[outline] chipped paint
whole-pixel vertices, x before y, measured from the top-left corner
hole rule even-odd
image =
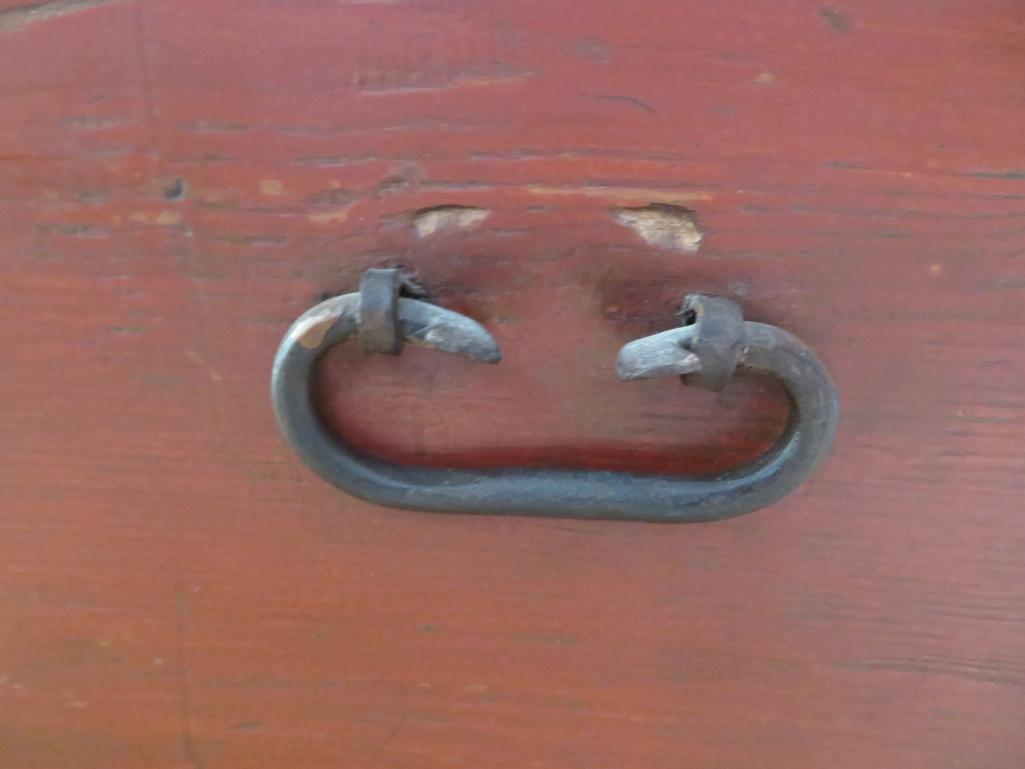
[[[300,345],[308,349],[314,349],[320,346],[329,330],[339,318],[339,313],[336,307],[330,307],[301,320],[291,334]]]
[[[613,221],[634,230],[649,244],[660,248],[688,253],[697,252],[703,238],[703,233],[697,226],[693,212],[683,207],[659,203],[637,208],[617,208],[610,212]]]
[[[315,212],[307,215],[307,219],[318,224],[338,224],[343,222],[348,218],[349,212],[349,207],[339,208]]]
[[[423,238],[428,237],[445,230],[467,230],[478,226],[491,215],[491,210],[469,206],[448,204],[421,209],[413,213],[411,219],[416,237]]]
[[[259,182],[259,189],[262,194],[270,196],[281,196],[286,194],[286,190],[282,181],[275,179],[266,179]]]
[[[358,293],[350,293],[328,299],[313,307],[297,320],[288,333],[288,337],[307,349],[315,349],[322,344],[326,335],[336,323],[346,318],[354,320],[358,312],[359,297]]]
[[[157,212],[147,212],[143,211],[133,212],[129,217],[129,221],[136,223],[142,224],[164,226],[172,226],[180,223],[182,218],[179,212],[168,210],[164,210]]]

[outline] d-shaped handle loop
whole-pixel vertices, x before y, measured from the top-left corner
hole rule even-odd
[[[698,477],[588,470],[513,468],[474,470],[425,468],[386,462],[363,454],[341,436],[330,434],[316,414],[311,397],[311,377],[318,358],[331,347],[358,333],[368,352],[397,353],[403,341],[459,355],[476,361],[498,363],[500,350],[485,329],[468,317],[401,294],[398,271],[382,270],[362,281],[360,292],[328,299],[302,315],[286,333],[275,359],[272,376],[272,398],[279,426],[290,445],[315,472],[340,488],[360,498],[386,506],[426,511],[564,518],[676,522],[709,521],[744,514],[778,501],[812,475],[832,444],[838,420],[838,403],[835,388],[818,357],[795,337],[775,326],[743,321],[738,307],[729,300],[696,295],[686,298],[682,326],[629,343],[620,351],[616,370],[623,380],[679,374],[687,384],[713,389],[724,386],[736,368],[767,373],[781,381],[789,397],[791,409],[787,428],[771,449],[753,461],[727,471]]]

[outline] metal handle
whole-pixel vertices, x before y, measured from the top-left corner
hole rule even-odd
[[[713,389],[723,387],[737,367],[771,374],[784,385],[792,406],[788,425],[774,446],[755,460],[725,472],[695,477],[587,470],[504,468],[493,470],[436,469],[389,463],[364,455],[343,438],[329,433],[317,416],[311,398],[311,375],[318,358],[329,348],[357,334],[367,352],[399,354],[403,340],[491,364],[500,361],[500,350],[488,332],[471,318],[404,295],[398,270],[367,270],[358,292],[328,299],[302,315],[286,333],[274,361],[271,396],[279,426],[292,447],[314,471],[338,487],[362,499],[387,506],[425,511],[666,522],[691,522],[721,519],[757,510],[785,496],[813,473],[832,444],[838,418],[837,394],[824,367],[813,352],[792,335],[772,325],[743,321],[738,306],[726,299],[691,295],[683,307],[684,326],[628,343],[619,354],[616,371],[623,380],[679,374],[686,384]]]

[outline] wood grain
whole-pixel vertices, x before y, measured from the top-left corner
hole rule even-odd
[[[6,769],[447,768],[621,769],[866,767],[1008,769],[1025,762],[1025,390],[1022,309],[1025,304],[1025,11],[1012,0],[793,2],[321,0],[43,2],[0,0],[0,322],[0,765]],[[384,457],[427,463],[565,465],[707,471],[757,453],[781,427],[780,395],[762,381],[741,381],[717,396],[684,390],[671,381],[619,384],[612,372],[622,342],[670,325],[682,294],[701,290],[736,297],[749,318],[781,324],[810,343],[830,366],[844,404],[837,448],[813,482],[771,509],[722,524],[678,527],[423,515],[372,508],[326,487],[296,462],[277,436],[267,397],[270,360],[284,328],[323,293],[351,290],[364,267],[398,263],[417,270],[438,301],[483,321],[503,345],[504,363],[489,369],[414,350],[397,360],[366,359],[350,348],[334,353],[319,382],[326,418]],[[687,207],[705,236],[696,253],[650,246],[613,211],[653,204]],[[416,212],[435,206],[474,206],[490,215],[416,237]]]

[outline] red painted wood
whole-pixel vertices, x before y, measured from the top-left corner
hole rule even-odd
[[[1025,526],[1023,522],[1025,218],[1025,113],[1022,100],[1025,11],[1012,0],[792,2],[459,2],[280,2],[3,0],[0,4],[0,322],[0,766],[10,769],[445,767],[499,768],[866,767],[1008,769],[1025,760]],[[666,381],[620,384],[613,377],[614,352],[626,340],[669,326],[682,293],[705,290],[738,298],[749,317],[783,325],[809,342],[830,366],[844,403],[836,451],[811,483],[771,509],[722,524],[682,527],[439,516],[374,509],[326,487],[296,462],[277,436],[267,398],[270,359],[285,327],[321,293],[352,289],[364,267],[389,263],[415,267],[440,302],[484,321],[502,344],[506,361],[490,369],[415,350],[393,361],[338,350],[320,382],[326,416],[383,456],[421,462],[711,469],[757,453],[781,425],[779,393],[754,380],[708,395]],[[611,209],[656,203],[690,207],[706,236],[696,254],[655,248],[612,219]],[[492,212],[479,227],[414,237],[412,212],[435,205],[472,205]]]

